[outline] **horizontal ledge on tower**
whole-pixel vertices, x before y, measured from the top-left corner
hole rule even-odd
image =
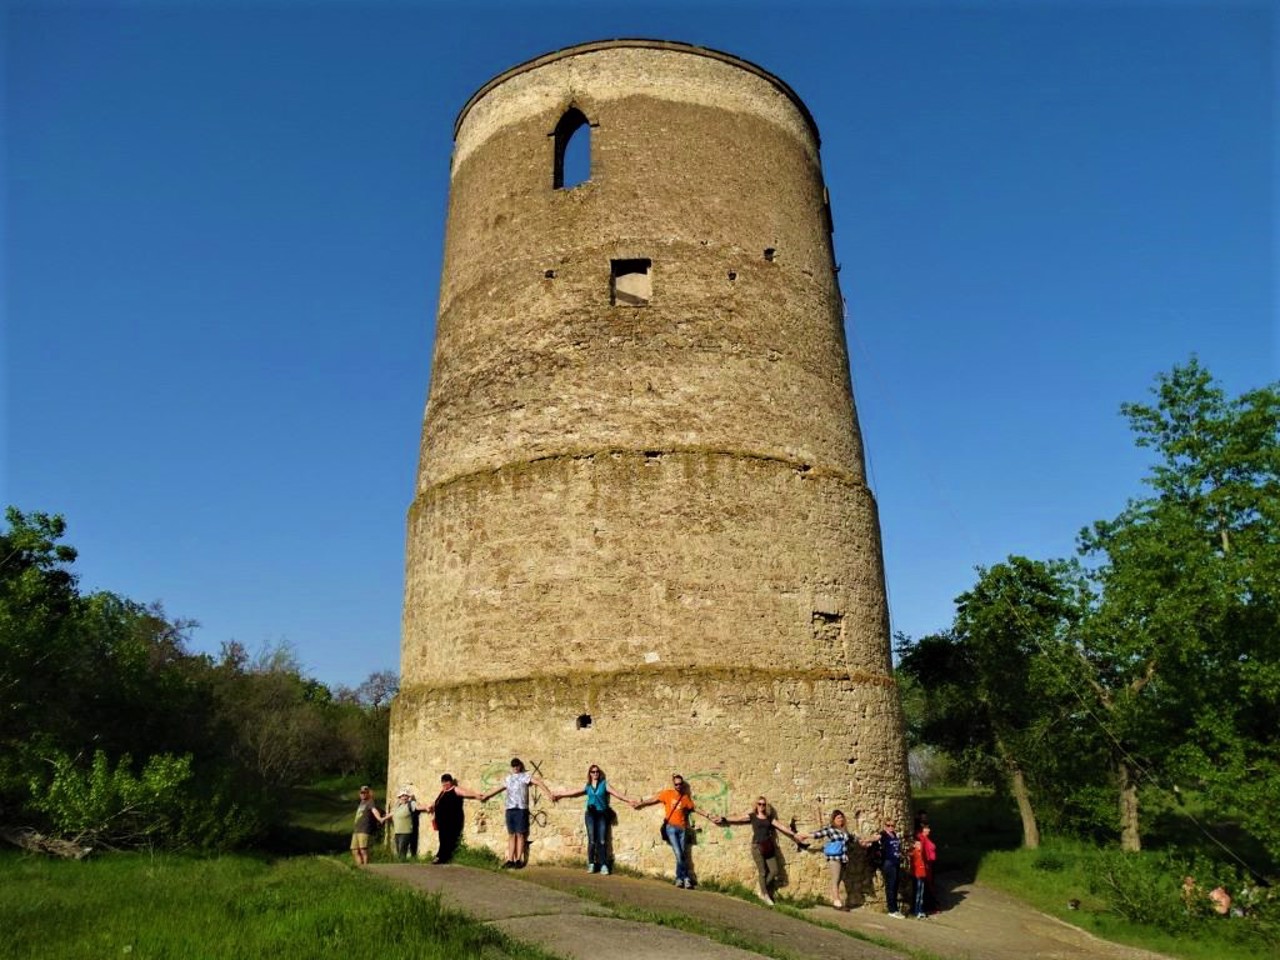
[[[837,468],[816,465],[784,456],[719,448],[701,448],[694,445],[656,449],[608,448],[583,450],[570,450],[480,469],[450,477],[420,489],[418,497],[444,490],[451,486],[488,475],[514,474],[523,470],[559,462],[588,461],[606,457],[631,457],[648,462],[660,461],[664,456],[683,457],[691,456],[727,460],[751,461],[781,466],[806,479],[829,480],[851,487],[870,489],[853,472]]]
[[[475,680],[452,684],[423,683],[402,687],[397,698],[409,698],[446,694],[452,695],[509,693],[514,690],[534,688],[615,688],[630,684],[648,684],[659,681],[673,685],[690,686],[728,684],[744,689],[755,689],[776,683],[847,683],[855,685],[891,687],[897,684],[892,676],[864,671],[834,671],[818,669],[775,669],[752,667],[699,667],[688,664],[645,664],[618,671],[575,671],[557,674]]]

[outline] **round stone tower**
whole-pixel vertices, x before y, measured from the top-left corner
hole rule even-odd
[[[851,387],[817,130],[805,106],[785,83],[751,63],[713,50],[672,42],[620,40],[579,45],[537,58],[493,78],[468,101],[457,120],[435,346],[415,497],[408,518],[401,689],[392,714],[390,783],[415,782],[425,798],[446,770],[474,789],[498,784],[515,755],[558,788],[579,788],[589,763],[601,764],[614,787],[634,797],[651,795],[682,772],[704,810],[741,814],[763,793],[784,817],[811,831],[836,807],[863,811],[861,831],[907,811],[904,729],[893,679],[877,511],[868,487]],[[582,800],[534,803],[532,862],[583,857]],[[669,875],[672,855],[657,839],[661,810],[623,808],[612,836],[616,862]],[[753,878],[746,827],[713,828],[700,820],[692,867],[701,876]],[[467,841],[505,850],[500,802],[470,805]],[[783,853],[792,891],[820,888],[825,864],[788,843]],[[570,168],[581,137],[589,143],[589,172]]]

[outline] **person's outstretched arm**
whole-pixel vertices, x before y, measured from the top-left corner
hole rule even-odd
[[[614,789],[610,786],[606,787],[608,794],[609,794],[621,802],[630,805],[634,806],[634,803],[622,794]],[[585,789],[574,795],[585,795]]]
[[[791,829],[779,819],[775,818],[771,823],[774,828],[797,842],[801,842],[801,835]]]

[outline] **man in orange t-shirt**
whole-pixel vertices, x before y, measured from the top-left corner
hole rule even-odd
[[[714,823],[716,818],[698,809],[695,805],[686,782],[680,774],[672,774],[672,788],[665,789],[652,796],[633,803],[635,810],[661,802],[665,810],[661,833],[674,851],[676,869],[676,886],[692,890],[694,884],[688,870],[686,859],[686,831],[689,825],[689,814],[698,813]]]

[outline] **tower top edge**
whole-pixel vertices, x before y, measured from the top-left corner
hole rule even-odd
[[[645,38],[619,38],[580,43],[545,53],[507,69],[488,80],[465,103],[455,119],[453,136],[456,143],[463,122],[473,106],[498,86],[514,77],[557,61],[581,55],[617,49],[650,49],[699,56],[729,64],[759,77],[772,85],[793,103],[803,118],[813,137],[815,146],[820,146],[820,137],[816,122],[806,104],[789,85],[774,74],[752,62],[726,52],[685,42]]]

